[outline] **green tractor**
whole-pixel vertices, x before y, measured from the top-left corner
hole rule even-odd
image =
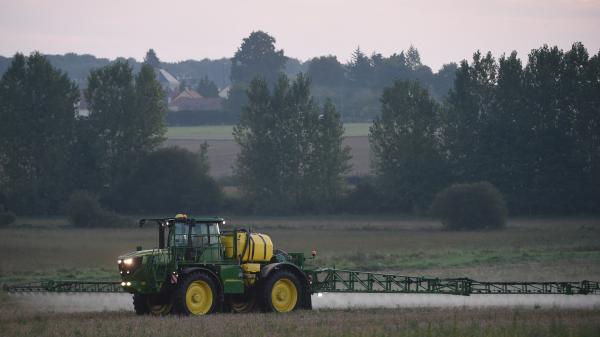
[[[298,309],[311,309],[311,271],[304,268],[306,259],[302,253],[289,253],[273,249],[273,244],[269,236],[252,232],[247,229],[234,229],[230,231],[221,231],[220,226],[226,224],[222,218],[207,218],[193,219],[179,213],[175,218],[151,219],[140,219],[140,226],[153,221],[158,225],[158,248],[147,250],[141,249],[118,257],[118,266],[121,277],[121,285],[125,291],[133,294],[133,304],[137,314],[165,315],[171,313],[183,315],[200,315],[226,311],[242,313],[256,310],[282,312],[288,312]]]

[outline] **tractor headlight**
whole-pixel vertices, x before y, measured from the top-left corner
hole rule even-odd
[[[118,264],[118,268],[121,275],[129,274],[133,274],[135,270],[139,268],[142,264],[142,257],[135,257],[131,258],[119,259],[120,263]]]

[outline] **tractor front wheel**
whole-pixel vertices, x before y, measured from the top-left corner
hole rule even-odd
[[[273,311],[282,313],[294,311],[297,308],[301,298],[301,289],[297,277],[293,274],[287,271],[275,271],[266,281],[263,288],[264,309],[267,311]]]
[[[201,272],[196,272],[187,276],[179,286],[175,294],[175,308],[180,315],[203,315],[212,313],[216,310],[217,296],[216,289],[213,281],[209,276]]]
[[[157,316],[162,316],[167,315],[171,313],[172,307],[172,302],[167,294],[158,294],[154,295],[134,293],[133,298],[133,303],[136,314],[140,315],[144,315],[151,314]]]

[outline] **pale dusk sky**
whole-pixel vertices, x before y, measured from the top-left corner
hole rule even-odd
[[[375,51],[387,56],[406,49],[412,44],[419,49],[423,63],[437,70],[445,63],[470,58],[474,50],[492,51],[495,56],[517,50],[521,57],[545,43],[567,49],[576,41],[582,41],[592,55],[600,50],[600,0],[460,0],[454,1],[434,0],[412,1],[396,0],[345,1],[337,0],[260,0],[254,1],[232,0],[228,1],[176,0],[169,1],[139,0],[47,0],[0,0],[0,55],[11,56],[16,52],[29,53],[36,50],[46,54],[85,53],[112,59],[119,56],[141,59],[149,48],[154,48],[161,60],[170,62],[192,59],[231,57],[243,39],[255,30],[262,30],[277,38],[277,48],[283,48],[286,55],[304,61],[313,57],[332,54],[345,63],[358,44],[368,55]]]

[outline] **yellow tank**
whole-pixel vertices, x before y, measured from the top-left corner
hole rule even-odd
[[[249,245],[246,247],[247,243],[248,233],[244,232],[237,232],[237,254],[239,259],[243,252],[242,262],[266,262],[270,261],[273,255],[273,243],[268,235],[252,233],[250,236]],[[229,258],[233,258],[233,234],[229,234],[221,236],[221,241],[225,248],[225,256]]]

